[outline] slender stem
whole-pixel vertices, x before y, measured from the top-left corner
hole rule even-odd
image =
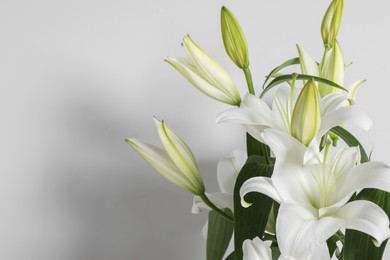
[[[250,93],[254,95],[255,95],[255,94],[252,78],[251,73],[249,67],[245,67],[247,68],[243,68],[243,71],[245,75],[246,79],[249,92]]]
[[[202,199],[204,203],[212,209],[214,210],[222,216],[224,217],[231,222],[234,223],[234,219],[222,210],[219,208],[209,200],[205,193],[202,194],[198,196]]]

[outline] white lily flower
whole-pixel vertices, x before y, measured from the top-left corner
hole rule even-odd
[[[176,69],[191,83],[199,90],[206,95],[221,102],[233,105],[239,105],[241,101],[240,95],[233,81],[227,72],[212,58],[206,53],[188,36],[183,38],[183,45],[187,54],[187,58],[181,57],[172,57],[170,56],[165,60]]]
[[[329,145],[319,154],[320,161],[305,164],[304,159],[306,147],[296,139],[285,133],[277,130],[270,129],[263,132],[263,139],[275,154],[276,162],[272,178],[260,177],[252,178],[245,182],[240,190],[243,206],[248,206],[243,197],[250,192],[260,192],[280,203],[280,207],[276,224],[276,234],[280,250],[283,255],[302,259],[320,246],[337,231],[344,228],[358,230],[372,236],[375,244],[379,245],[390,236],[389,220],[385,212],[378,206],[372,202],[360,200],[347,203],[353,194],[365,188],[380,189],[390,193],[390,168],[381,162],[369,162],[362,164],[356,164],[361,160],[358,147],[340,149],[334,148]]]
[[[262,134],[265,129],[276,129],[292,135],[292,116],[296,100],[296,93],[291,93],[291,91],[284,91],[287,89],[280,89],[274,96],[273,103],[271,107],[263,100],[251,94],[246,95],[239,108],[232,108],[225,111],[218,115],[216,120],[218,123],[225,122],[237,123],[242,125],[251,136],[260,141],[263,142]],[[347,125],[367,130],[371,129],[372,122],[366,114],[355,106],[345,106],[349,96],[344,93],[333,93],[319,100],[320,116],[320,122],[319,127],[309,145],[308,143],[309,150],[318,149],[318,144],[322,136],[333,127],[341,125]],[[310,124],[314,122],[301,122],[305,124]]]
[[[193,193],[193,194],[200,195],[204,193],[205,189],[201,175],[196,161],[190,149],[182,139],[169,127],[165,123],[154,118],[155,123],[162,143],[164,147],[164,149],[145,143],[133,138],[126,139],[126,142],[134,148],[151,166],[165,178],[174,184]]]

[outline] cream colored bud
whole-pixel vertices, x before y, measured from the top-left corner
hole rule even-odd
[[[339,29],[342,17],[343,7],[343,0],[333,0],[329,7],[328,8],[324,16],[321,27],[321,32],[323,40],[325,46],[328,45],[332,46],[334,42],[336,39]]]
[[[291,122],[291,135],[298,139],[302,143],[307,147],[316,135],[319,129],[320,125],[320,112],[318,92],[317,87],[313,79],[310,79],[305,85],[298,97],[294,107]]]
[[[239,23],[233,13],[225,7],[222,7],[221,12],[221,28],[222,36],[226,52],[234,63],[241,69],[249,67],[249,63],[248,48],[246,38],[244,33]]]
[[[191,151],[184,141],[170,128],[162,121],[154,118],[157,129],[162,143],[165,149],[148,144],[142,142],[134,138],[126,139],[126,142],[134,148],[151,166],[165,178],[174,184],[196,195],[200,195],[204,194],[205,190],[204,184],[196,161]]]
[[[172,57],[170,56],[165,60],[174,67],[178,71],[191,83],[200,91],[206,95],[214,99],[224,103],[236,106],[240,104],[241,98],[235,84],[228,73],[212,58],[205,52],[188,36],[183,38],[183,45],[188,57]]]

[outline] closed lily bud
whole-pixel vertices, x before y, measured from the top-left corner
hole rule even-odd
[[[165,60],[174,67],[178,71],[192,84],[200,91],[206,95],[214,99],[224,103],[237,106],[241,101],[240,95],[233,81],[227,72],[212,58],[206,53],[187,35],[183,40],[182,44],[186,52],[188,57],[172,57],[170,56]]]
[[[200,195],[204,194],[205,190],[204,184],[196,161],[191,151],[184,141],[170,128],[162,121],[155,118],[154,119],[159,135],[160,139],[164,147],[164,149],[145,143],[133,138],[126,139],[126,142],[134,148],[151,166],[165,178],[174,184],[196,195]]]
[[[291,122],[291,135],[293,136],[307,147],[316,135],[319,129],[320,125],[320,117],[321,117],[319,104],[319,100],[317,88],[315,83],[313,79],[310,79],[305,85],[301,91],[298,97],[293,110]]]
[[[333,0],[329,7],[328,8],[324,16],[321,27],[321,31],[323,42],[325,46],[329,45],[332,46],[337,36],[339,29],[342,17],[343,7],[343,0]]]
[[[244,33],[241,27],[233,13],[225,7],[222,7],[221,12],[221,28],[222,36],[226,52],[234,63],[241,69],[246,68],[249,66],[248,48],[246,38]]]
[[[333,46],[329,49],[328,49],[324,60],[323,69],[323,77],[336,83],[342,87],[344,83],[344,76],[345,66],[342,52],[339,44],[337,40],[335,40]],[[340,89],[332,87],[322,83],[323,84],[319,84],[319,89],[321,97],[323,97],[331,93],[342,91]]]

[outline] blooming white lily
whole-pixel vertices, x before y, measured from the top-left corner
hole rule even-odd
[[[298,122],[292,123],[292,118],[295,105],[297,99],[296,94],[291,91],[285,91],[285,89],[280,89],[274,96],[272,108],[270,108],[266,102],[259,98],[251,94],[247,94],[244,99],[239,108],[232,108],[223,112],[217,116],[217,123],[229,122],[242,124],[248,133],[258,140],[264,142],[261,133],[268,128],[280,130],[293,136],[292,127]],[[309,147],[308,151],[314,150],[318,149],[318,144],[322,136],[333,127],[343,124],[360,128],[368,131],[372,125],[370,118],[363,112],[355,106],[344,106],[349,97],[344,93],[333,93],[319,100],[320,119],[319,126],[317,120],[313,121],[300,121],[305,124],[314,124],[310,129],[311,141],[308,145],[307,139],[305,143]],[[314,133],[312,130],[316,130]]]
[[[174,184],[193,193],[193,194],[200,195],[204,193],[205,189],[201,175],[196,161],[190,149],[182,139],[169,127],[162,121],[155,118],[154,119],[159,135],[160,139],[165,149],[145,143],[133,138],[126,139],[126,142],[134,148],[152,167],[164,177]]]
[[[369,162],[357,165],[360,159],[359,148],[353,148],[336,149],[329,145],[320,153],[319,160],[304,164],[304,156],[306,147],[296,139],[285,133],[277,130],[270,129],[263,132],[263,139],[275,154],[276,162],[272,178],[260,177],[252,178],[245,182],[240,190],[243,206],[250,206],[244,199],[245,194],[252,192],[260,192],[280,203],[280,207],[276,224],[276,233],[280,250],[283,255],[302,259],[320,246],[339,229],[347,228],[361,231],[373,237],[375,245],[379,245],[390,236],[389,220],[385,212],[377,205],[368,201],[355,201],[347,203],[352,195],[364,188],[370,188],[379,189],[390,192],[390,168],[380,162]]]
[[[232,105],[239,105],[241,101],[240,95],[233,81],[227,72],[213,59],[206,53],[188,36],[183,38],[183,45],[188,57],[187,58],[181,57],[172,57],[170,56],[165,60],[176,69],[191,83],[200,91],[210,97],[219,101]]]

